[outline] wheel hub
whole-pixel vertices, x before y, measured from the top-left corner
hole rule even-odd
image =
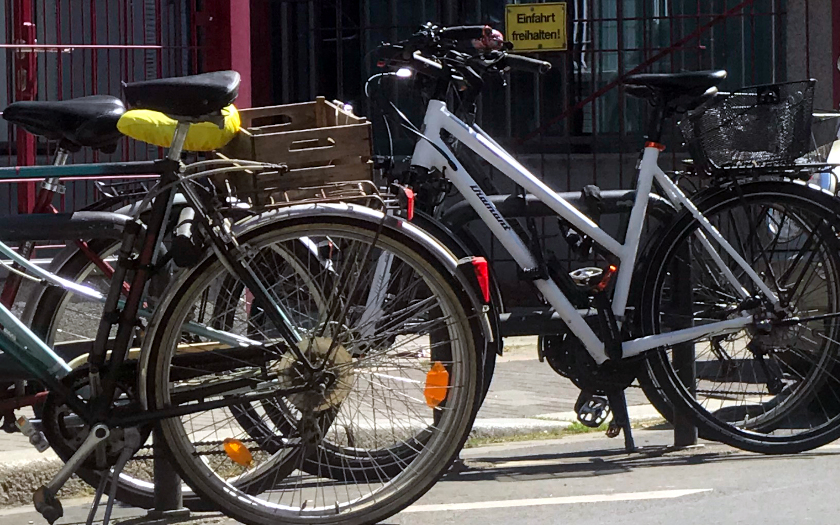
[[[317,387],[312,390],[287,396],[288,401],[303,412],[311,411],[318,412],[326,411],[339,406],[348,396],[352,388],[354,377],[354,372],[351,366],[352,356],[348,350],[341,344],[336,344],[333,348],[333,339],[325,337],[317,337],[301,341],[298,346],[305,356],[316,366],[326,360],[322,372],[315,383]],[[290,353],[286,353],[275,366],[275,371],[282,377],[297,381],[301,378],[298,360]]]

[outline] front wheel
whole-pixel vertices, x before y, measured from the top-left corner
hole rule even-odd
[[[253,314],[257,302],[247,286],[229,286],[230,279],[238,279],[214,256],[190,271],[171,294],[149,335],[149,401],[152,408],[195,405],[191,415],[161,420],[161,429],[175,465],[186,482],[200,495],[217,504],[227,515],[248,524],[303,523],[372,523],[397,513],[428,490],[458,453],[471,428],[476,400],[481,391],[479,365],[468,298],[449,271],[434,256],[398,231],[362,221],[325,222],[283,222],[263,227],[238,240],[246,247],[245,264],[269,251],[291,253],[301,243],[322,248],[298,254],[311,282],[298,290],[324,290],[323,305],[310,309],[319,319],[295,326],[303,340],[299,346],[310,361],[323,364],[323,379],[308,388],[305,368],[278,337],[265,316]],[[223,327],[246,340],[245,346],[232,348],[206,337],[198,338],[183,326],[188,322]],[[289,286],[258,274],[272,301],[291,312],[287,294],[273,293]],[[376,268],[384,253],[395,260],[388,278],[400,287],[383,284]],[[373,287],[386,292],[372,321],[367,300]],[[282,395],[282,388],[301,387],[304,392]],[[258,404],[242,401],[256,396],[268,401]],[[237,297],[217,298],[235,289]],[[376,331],[365,330],[367,322],[375,322]],[[255,407],[243,417],[242,406]],[[201,403],[218,403],[202,410]]]
[[[781,307],[773,307],[766,295],[736,262],[690,214],[684,213],[661,237],[647,267],[639,311],[644,336],[726,320],[750,313],[755,321],[738,332],[706,337],[681,346],[660,349],[648,355],[648,393],[658,398],[663,412],[683,411],[694,419],[701,436],[760,453],[792,453],[813,449],[840,437],[840,380],[838,362],[840,351],[840,243],[838,237],[837,199],[799,183],[774,181],[743,184],[704,199],[697,207],[779,300]],[[694,381],[686,383],[683,366],[695,366]]]

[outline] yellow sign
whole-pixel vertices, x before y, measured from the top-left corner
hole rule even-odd
[[[513,52],[544,51],[562,51],[567,49],[567,17],[566,2],[555,3],[507,4],[506,9],[506,38],[514,44]]]

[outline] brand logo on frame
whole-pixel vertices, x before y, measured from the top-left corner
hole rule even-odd
[[[471,185],[470,187],[493,216],[500,224],[504,230],[511,230],[510,226],[492,203],[488,200],[486,196],[479,186],[475,185]]]

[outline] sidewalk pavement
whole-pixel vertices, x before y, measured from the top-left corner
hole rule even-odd
[[[505,339],[505,355],[498,358],[490,390],[478,414],[473,431],[473,437],[502,439],[519,435],[530,435],[561,430],[577,420],[573,410],[579,391],[570,381],[554,372],[549,365],[538,361],[536,337],[515,337]],[[7,434],[0,432],[0,506],[27,504],[31,503],[31,493],[50,478],[61,467],[61,462],[51,450],[40,455],[21,433]],[[647,401],[640,389],[633,388],[626,390],[630,416],[633,422],[662,419]],[[78,481],[68,486],[67,497],[88,489]],[[18,415],[31,416],[31,412],[18,411]]]

